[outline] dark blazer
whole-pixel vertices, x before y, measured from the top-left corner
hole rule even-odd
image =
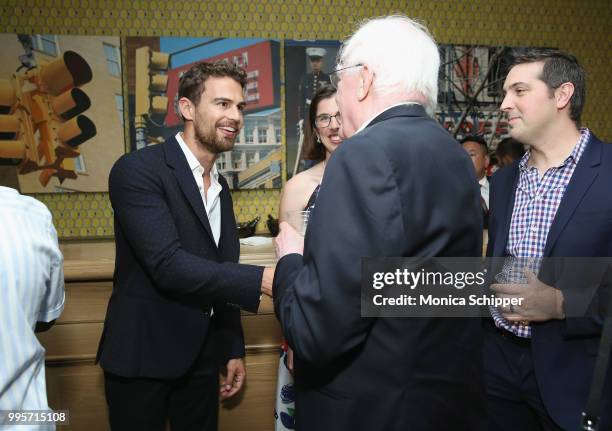
[[[214,241],[201,196],[186,159],[176,139],[172,137],[163,144],[149,147],[123,156],[113,165],[109,180],[109,193],[114,212],[116,255],[113,289],[98,352],[98,359],[103,369],[114,374],[127,377],[176,378],[184,374],[194,362],[202,348],[207,333],[213,331],[220,344],[216,348],[220,362],[244,356],[244,346],[239,307],[254,312],[258,309],[263,268],[238,264],[239,248],[231,197],[227,183],[220,175],[221,233],[218,248]],[[212,319],[209,313],[212,305],[214,310]]]
[[[585,406],[602,328],[602,319],[596,312],[602,304],[597,304],[598,296],[595,292],[582,294],[575,290],[590,288],[591,284],[583,278],[594,274],[588,272],[577,277],[575,271],[562,271],[562,260],[552,260],[546,263],[538,275],[542,281],[563,290],[567,315],[577,315],[582,308],[587,317],[532,323],[532,352],[536,377],[543,401],[551,417],[565,429],[578,429],[580,414]],[[592,134],[566,190],[549,231],[544,252],[544,258],[575,257],[612,257],[612,145],[603,143]],[[507,255],[506,249],[519,174],[519,160],[515,163],[496,172],[492,179],[490,197],[491,202],[488,255],[498,257]],[[612,411],[612,404],[608,404],[607,411]]]
[[[328,165],[306,234],[304,256],[291,253],[278,262],[273,286],[275,311],[281,323],[284,334],[295,353],[296,424],[299,430],[480,430],[484,419],[481,374],[481,329],[478,319],[420,318],[362,318],[360,305],[361,258],[372,256],[477,256],[481,255],[482,225],[479,192],[472,163],[458,143],[418,105],[403,105],[387,110],[374,119],[366,129],[347,140],[335,151]]]

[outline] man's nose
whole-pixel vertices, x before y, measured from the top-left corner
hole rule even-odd
[[[500,110],[506,112],[504,111],[508,111],[512,109],[512,98],[511,100],[510,94],[506,94],[503,99],[500,108]]]
[[[239,106],[234,106],[233,108],[229,110],[228,114],[228,118],[229,118],[235,121],[239,121],[242,119],[243,113],[238,107]]]

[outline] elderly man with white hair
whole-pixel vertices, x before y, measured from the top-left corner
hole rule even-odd
[[[424,26],[404,16],[390,16],[367,21],[343,44],[331,83],[336,86],[345,141],[329,161],[304,240],[285,222],[276,241],[279,258],[273,286],[275,309],[285,336],[295,353],[296,426],[297,430],[481,430],[484,425],[484,400],[481,373],[481,325],[478,319],[361,317],[361,258],[366,257],[442,257],[479,256],[481,251],[481,212],[475,175],[470,160],[455,140],[432,117],[436,105],[439,58],[436,44]]]

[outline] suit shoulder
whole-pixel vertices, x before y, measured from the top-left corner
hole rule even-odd
[[[375,142],[391,154],[398,151],[409,153],[418,158],[423,162],[451,159],[458,157],[468,159],[465,152],[449,132],[439,125],[439,123],[430,117],[418,116],[407,117],[399,116],[378,123],[364,130],[359,137],[364,146],[369,142]]]
[[[155,181],[164,171],[164,165],[161,145],[156,145],[125,154],[118,159],[113,166],[109,174],[109,192],[118,186],[143,181]]]
[[[134,168],[140,165],[146,165],[162,159],[162,151],[161,145],[155,145],[127,153],[121,156],[115,163],[113,167],[123,167],[121,168],[129,167]]]

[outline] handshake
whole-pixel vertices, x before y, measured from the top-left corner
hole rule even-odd
[[[285,221],[282,221],[279,226],[281,230],[274,240],[274,246],[276,254],[279,259],[288,254],[296,253],[299,254],[303,254],[304,244],[304,239],[303,234],[298,233],[293,226]],[[272,298],[272,286],[274,277],[275,267],[265,267],[262,279],[261,292]],[[298,217],[303,217],[304,211],[299,211]],[[303,222],[305,231],[305,223],[307,219],[301,221]]]
[[[303,234],[298,233],[293,226],[285,221],[282,221],[279,226],[281,230],[274,240],[274,246],[276,254],[279,259],[288,254],[296,253],[299,254],[303,254],[304,244],[304,239]],[[275,267],[265,267],[262,279],[261,292],[272,298],[272,286],[274,277]],[[299,213],[304,213],[304,211],[299,211]]]

